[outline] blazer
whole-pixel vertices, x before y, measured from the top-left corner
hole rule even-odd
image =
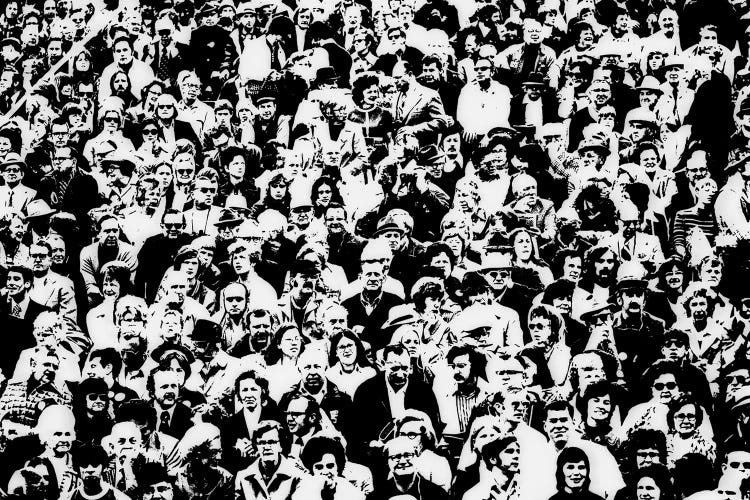
[[[12,201],[11,198],[11,189],[6,185],[0,186],[0,208],[11,208],[16,211],[21,212],[25,212],[27,204],[35,198],[37,194],[36,190],[33,189],[22,184],[20,184],[12,191]]]
[[[367,458],[369,441],[377,440],[381,432],[393,419],[390,408],[386,383],[385,375],[381,373],[363,382],[355,392],[353,400],[353,412],[351,422],[349,447],[353,453],[352,457],[355,462],[361,462],[361,458]],[[429,416],[437,433],[440,429],[438,404],[432,388],[412,375],[405,390],[404,405],[405,409],[412,409],[421,411]]]
[[[60,314],[73,322],[77,322],[77,307],[73,282],[69,279],[52,271],[48,271],[47,275],[43,278],[35,278],[30,294],[31,298],[39,304],[52,310]]]
[[[377,350],[386,346],[390,340],[390,336],[382,332],[381,328],[388,318],[388,313],[392,307],[402,304],[403,300],[396,295],[383,291],[380,301],[374,309],[371,314],[368,315],[361,301],[361,293],[358,294],[342,302],[342,306],[347,310],[350,327],[360,326],[363,327],[360,337],[363,341],[370,343],[373,353]]]
[[[156,430],[173,437],[179,440],[183,437],[187,430],[193,426],[192,418],[193,414],[192,410],[182,402],[177,402],[173,413],[166,427],[160,427],[160,423],[158,419],[156,425]],[[157,409],[157,420],[159,417],[159,412]]]
[[[413,128],[415,134],[419,137],[431,133],[439,133],[452,125],[453,119],[445,113],[441,98],[437,92],[415,83],[412,88],[408,89],[406,93],[400,93],[397,98],[395,113],[395,120],[397,127],[408,126]]]
[[[235,473],[248,467],[253,461],[253,457],[242,457],[236,447],[237,441],[241,439],[251,440],[251,429],[249,429],[245,421],[243,410],[241,410],[236,413],[224,421],[221,427],[221,437],[223,466],[230,472]],[[261,409],[260,414],[259,421],[267,420],[271,420],[283,423],[282,417],[275,402],[272,399],[268,398]]]
[[[36,341],[33,335],[33,323],[40,313],[50,309],[30,299],[23,318],[17,318],[10,315],[10,310],[7,295],[0,295],[0,323],[7,326],[7,331],[15,333],[12,335],[5,335],[3,342],[3,348],[0,354],[0,370],[7,379],[11,378],[16,364],[20,355],[23,350],[36,346]]]
[[[79,267],[85,283],[87,294],[96,293],[102,293],[99,287],[100,277],[100,271],[102,266],[99,260],[99,242],[95,242],[81,249]],[[138,260],[135,248],[131,245],[118,240],[118,254],[116,260],[123,262],[131,272],[131,283],[138,264]]]

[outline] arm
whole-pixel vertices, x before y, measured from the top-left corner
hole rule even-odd
[[[87,295],[101,295],[101,291],[98,285],[96,277],[97,272],[94,268],[92,257],[87,255],[87,248],[85,248],[81,251],[79,269],[85,283]]]

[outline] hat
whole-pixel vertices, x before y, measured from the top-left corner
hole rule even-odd
[[[619,280],[616,285],[616,289],[618,292],[621,291],[634,289],[637,290],[646,290],[648,284],[646,280],[630,278]]]
[[[237,226],[241,224],[243,220],[239,216],[234,210],[225,208],[222,212],[218,220],[214,225],[218,228],[223,227],[233,227]]]
[[[293,192],[290,201],[290,210],[302,207],[312,207],[313,203],[311,197],[308,193],[301,193]]]
[[[580,143],[577,151],[580,154],[584,153],[590,150],[598,153],[603,156],[608,156],[610,152],[609,148],[606,145],[599,141],[591,139],[586,139]]]
[[[417,163],[424,166],[427,165],[433,165],[438,163],[445,158],[443,153],[436,146],[431,144],[419,149],[417,153]]]
[[[481,258],[481,270],[484,271],[500,269],[509,269],[513,268],[512,260],[511,256],[505,253],[497,252],[489,252]]]
[[[639,123],[656,124],[657,122],[656,114],[652,111],[648,109],[643,107],[638,107],[640,108],[635,108],[628,112],[625,122],[628,123],[638,122]]]
[[[121,158],[118,154],[117,156],[105,157],[102,161],[101,167],[102,171],[106,173],[109,169],[114,168],[119,168],[125,176],[130,176],[135,170],[135,163],[130,159],[123,156]]]
[[[742,387],[735,392],[732,398],[729,402],[733,403],[732,406],[732,410],[735,411],[742,410],[750,406],[750,387]]]
[[[37,199],[29,202],[26,206],[26,220],[34,218],[39,218],[49,216],[57,212],[57,210],[50,208],[46,201],[41,199]]]
[[[277,95],[269,90],[267,89],[261,89],[261,91],[255,96],[254,100],[256,107],[262,103],[267,102],[277,102]]]
[[[685,59],[679,56],[675,55],[671,55],[666,58],[663,67],[665,70],[670,67],[680,67],[684,68],[686,64],[685,63]]]
[[[614,309],[613,305],[609,303],[593,302],[589,306],[580,316],[581,322],[589,322],[599,316],[606,314],[612,313]]]
[[[7,45],[13,45],[19,52],[22,51],[22,45],[19,39],[14,37],[7,37],[0,42],[0,48],[1,48]]]
[[[416,323],[419,319],[419,317],[412,305],[404,304],[402,305],[394,306],[389,310],[387,319],[381,329],[385,330],[386,329],[398,327],[404,325]]]
[[[654,92],[663,93],[663,90],[660,88],[658,80],[654,77],[650,75],[646,75],[642,80],[640,84],[636,89],[637,91],[646,90]]]
[[[319,85],[319,84],[324,83],[335,83],[340,79],[334,68],[330,66],[325,66],[320,68],[316,72],[315,83]]]
[[[249,13],[256,14],[256,9],[252,2],[248,1],[242,1],[237,7],[235,12],[237,16],[241,16]]]
[[[102,379],[98,378],[87,378],[80,382],[76,388],[77,393],[83,396],[90,394],[108,394],[110,390],[106,383]]]
[[[321,273],[318,268],[313,261],[305,259],[296,259],[292,264],[289,273],[290,276],[302,275],[307,276],[317,276]]]
[[[480,304],[473,304],[457,314],[450,322],[451,330],[461,337],[468,333],[484,328],[491,328],[497,324],[497,317],[493,306]]]
[[[213,2],[206,2],[197,13],[198,18],[206,16],[216,12],[218,8],[217,4]]]
[[[373,234],[374,237],[376,237],[383,233],[390,231],[397,231],[403,234],[407,233],[404,227],[392,218],[388,217],[384,217],[378,222],[376,230]]]
[[[546,85],[545,80],[544,82],[544,77],[541,73],[537,72],[531,72],[528,76],[522,83],[522,85],[527,86],[538,86],[545,87]]]
[[[484,275],[479,272],[474,271],[465,273],[460,285],[461,294],[465,297],[481,293],[491,288],[490,284],[487,280]]]
[[[195,323],[194,327],[190,335],[191,340],[194,342],[205,342],[216,343],[220,342],[222,333],[220,325],[212,320],[204,319],[198,319]]]
[[[166,354],[171,352],[178,353],[183,356],[188,364],[192,364],[195,360],[194,356],[190,350],[183,345],[170,342],[164,342],[154,349],[151,354],[151,358],[158,363],[159,363]]]
[[[7,154],[0,164],[0,171],[4,169],[5,167],[13,165],[19,165],[23,170],[27,170],[27,166],[19,154],[13,152]]]

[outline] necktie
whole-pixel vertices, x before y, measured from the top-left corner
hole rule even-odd
[[[14,191],[11,189],[9,189],[9,192],[8,207],[13,208],[13,199]]]
[[[124,492],[126,489],[126,483],[124,475],[125,474],[121,472],[120,474],[120,478],[117,482],[117,487],[120,491]]]
[[[157,78],[163,81],[168,81],[168,47],[162,43],[162,48],[159,60],[158,68],[157,73]]]
[[[11,314],[12,316],[17,318],[21,318],[22,313],[20,305],[14,300],[12,299],[10,300],[11,306]]]
[[[169,425],[169,415],[167,411],[163,411],[160,416],[159,431],[165,433],[168,431]]]

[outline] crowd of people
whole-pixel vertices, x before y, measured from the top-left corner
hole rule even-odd
[[[750,26],[749,0],[59,0],[0,0],[0,498],[40,500],[746,500],[750,499]]]

